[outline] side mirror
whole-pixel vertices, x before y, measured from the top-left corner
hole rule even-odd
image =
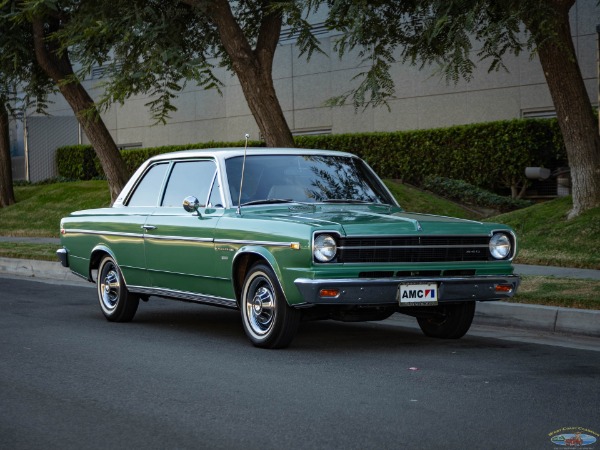
[[[200,205],[199,201],[196,197],[192,196],[187,196],[183,201],[183,207],[186,212],[191,213],[195,212],[199,215],[200,215],[199,211],[198,211],[201,206],[202,208],[202,205]]]

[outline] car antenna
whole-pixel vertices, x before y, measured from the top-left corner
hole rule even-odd
[[[245,135],[245,143],[243,160],[241,177],[240,184],[238,201],[237,214],[240,215],[241,213],[241,202],[242,190],[244,178],[245,168],[246,156],[247,152],[248,140],[250,136],[247,132]]]

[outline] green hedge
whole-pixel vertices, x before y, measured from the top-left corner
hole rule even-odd
[[[390,133],[374,133],[297,137],[296,142],[299,147],[338,149],[355,153],[367,161],[379,175],[385,178],[394,178],[420,186],[427,176],[440,176],[464,181],[489,190],[498,191],[521,185],[526,181],[524,171],[526,166],[556,167],[566,163],[566,153],[561,139],[555,138],[558,131],[555,120],[520,120],[516,120],[450,127],[450,128]]]
[[[332,149],[354,153],[366,160],[382,178],[397,179],[420,186],[427,177],[438,176],[460,180],[497,193],[521,186],[527,181],[524,174],[525,166],[538,166],[552,168],[566,164],[566,154],[555,119],[531,120],[511,120],[427,130],[308,136],[297,136],[295,142],[297,147],[309,148]],[[58,148],[57,155],[59,175],[66,178],[87,179],[98,177],[102,172],[90,146],[74,146]],[[220,147],[242,147],[244,142],[209,142],[197,144],[122,150],[127,170],[131,173],[146,159],[157,154],[186,149]],[[251,146],[262,146],[261,142],[251,142]]]
[[[69,179],[78,180],[86,180],[100,178],[105,178],[101,165],[91,145],[76,145],[74,146],[64,146],[57,149],[56,156],[57,167],[59,176]],[[203,143],[155,147],[128,149],[121,151],[127,170],[130,175],[145,161],[151,157],[160,154],[178,151],[194,149],[232,147],[244,147],[245,141],[231,142],[221,142],[211,141]],[[264,143],[256,141],[250,141],[249,145],[255,147],[264,146]]]

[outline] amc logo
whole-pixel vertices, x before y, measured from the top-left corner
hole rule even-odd
[[[437,286],[434,282],[430,284],[402,284],[399,286],[397,296],[400,304],[406,304],[437,303],[438,300],[437,295]]]
[[[412,289],[410,290],[405,290],[402,294],[402,299],[411,299],[415,300],[416,299],[420,300],[427,299],[435,299],[435,289]]]

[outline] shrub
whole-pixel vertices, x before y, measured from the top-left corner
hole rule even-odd
[[[71,146],[66,146],[58,148],[56,152],[56,160],[59,176],[68,179],[83,180],[87,180],[99,177],[103,172],[96,167],[96,162],[97,158],[93,149],[90,145],[75,145]]]
[[[296,147],[330,149],[352,152],[365,159],[382,178],[398,179],[419,186],[423,184],[425,178],[433,176],[462,180],[472,185],[494,192],[510,190],[515,194],[527,181],[524,172],[526,166],[536,166],[554,168],[566,164],[566,156],[556,119],[522,120],[511,120],[450,127],[449,128],[400,132],[385,132],[306,136],[295,136]],[[102,174],[101,168],[90,146],[72,146],[60,148],[57,152],[59,175],[66,178],[89,179]],[[123,150],[122,154],[130,175],[146,159],[157,154],[180,150],[219,147],[240,147],[244,145],[244,141],[234,142],[211,142],[183,145]],[[264,142],[250,142],[251,146],[263,146]]]
[[[423,187],[436,194],[448,199],[454,200],[460,203],[489,208],[502,212],[506,212],[526,207],[531,206],[532,202],[498,195],[472,185],[463,181],[440,177],[428,177],[424,180]]]

